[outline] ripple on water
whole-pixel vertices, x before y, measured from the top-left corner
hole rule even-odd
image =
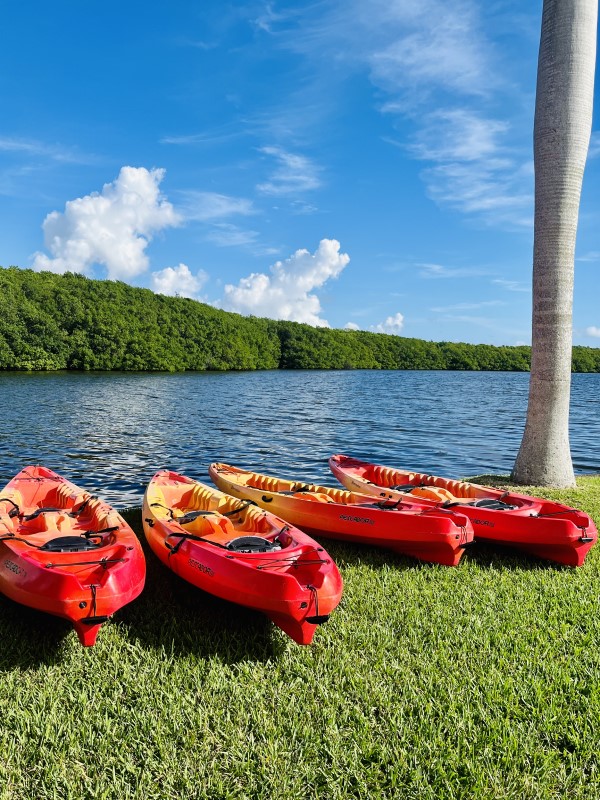
[[[524,427],[529,375],[522,373],[319,371],[269,371],[232,373],[137,374],[107,373],[0,374],[5,423],[0,434],[0,480],[7,481],[26,464],[41,462],[120,507],[140,504],[145,486],[156,470],[167,467],[207,481],[209,463],[218,460],[273,474],[335,485],[326,461],[333,452],[343,452],[372,461],[451,476],[510,472]],[[571,408],[571,442],[574,467],[580,473],[600,471],[600,418],[589,409],[600,392],[600,375],[574,375]]]

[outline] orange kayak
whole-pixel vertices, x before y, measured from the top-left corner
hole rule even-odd
[[[384,500],[393,501],[408,497],[430,503],[433,507],[456,508],[470,519],[475,532],[475,538],[518,548],[530,554],[570,566],[581,566],[588,552],[597,540],[597,529],[591,518],[583,512],[560,503],[463,481],[449,479],[412,471],[369,463],[338,453],[329,459],[329,466],[335,476],[347,489],[364,493]]]
[[[87,646],[94,645],[100,627],[116,611],[137,597],[143,589],[145,577],[145,561],[140,542],[122,517],[106,503],[43,466],[28,466],[12,479],[0,493],[0,591],[15,602],[71,620],[81,644]]]
[[[458,564],[466,545],[473,540],[472,527],[465,515],[455,511],[434,508],[429,504],[404,498],[399,502],[380,502],[367,495],[297,481],[281,479],[241,469],[223,463],[212,463],[209,469],[210,478],[223,491],[267,509],[312,535],[328,537],[383,547],[426,561],[452,566]]]
[[[318,625],[324,623],[340,601],[343,587],[342,579],[335,563],[320,545],[282,519],[185,476],[166,470],[156,473],[148,485],[143,502],[143,524],[146,537],[153,551],[165,565],[182,578],[203,590],[222,598],[263,612],[298,644],[310,644]]]

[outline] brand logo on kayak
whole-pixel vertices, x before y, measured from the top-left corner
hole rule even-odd
[[[199,562],[194,559],[190,558],[189,561],[190,566],[195,568],[207,575],[212,576],[214,575],[214,571],[210,568],[200,562]]]
[[[485,520],[473,519],[472,518],[472,523],[475,524],[487,526],[491,527],[495,527],[495,525],[493,522]]]
[[[351,516],[343,514],[341,514],[339,518],[344,521],[352,522],[369,524],[373,525],[374,521],[373,519],[355,516]]]
[[[10,560],[5,560],[4,564],[8,570],[12,571],[15,574],[21,576],[26,576],[27,572]]]

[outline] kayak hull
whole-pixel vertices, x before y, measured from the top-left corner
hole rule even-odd
[[[588,552],[597,540],[597,529],[592,519],[585,513],[557,502],[480,485],[366,462],[338,453],[329,459],[330,469],[338,481],[350,491],[361,491],[368,495],[392,502],[402,498],[413,497],[437,507],[444,505],[456,508],[468,517],[473,526],[475,539],[517,548],[532,555],[569,566],[582,566]]]
[[[290,523],[318,537],[326,537],[386,548],[425,561],[452,566],[458,565],[465,548],[473,539],[473,531],[468,519],[460,513],[432,508],[427,504],[407,500],[398,505],[384,507],[368,495],[268,476],[220,463],[212,463],[209,469],[210,478],[221,490],[270,510]]]
[[[140,542],[122,517],[110,506],[47,468],[40,466],[28,466],[9,482],[0,493],[0,592],[16,602],[70,620],[83,646],[93,646],[101,627],[114,613],[137,597],[143,589],[145,578],[145,561]]]
[[[343,588],[342,578],[334,562],[322,547],[305,534],[273,515],[250,506],[192,479],[167,470],[156,472],[148,486],[144,497],[143,512],[144,532],[151,548],[164,565],[189,583],[220,598],[260,611],[299,644],[310,644],[319,625],[325,622],[340,601]],[[237,543],[245,538],[255,540],[251,545],[258,548],[255,552],[241,552]]]

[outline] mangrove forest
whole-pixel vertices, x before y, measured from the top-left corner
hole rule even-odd
[[[10,267],[0,269],[0,370],[92,370],[151,371],[292,369],[376,369],[529,371],[531,349],[527,346],[504,346],[430,341],[366,331],[317,328],[305,324],[239,315],[187,298],[166,296],[116,281],[90,279],[76,273],[57,274]],[[600,372],[600,348],[573,347],[573,372]]]

